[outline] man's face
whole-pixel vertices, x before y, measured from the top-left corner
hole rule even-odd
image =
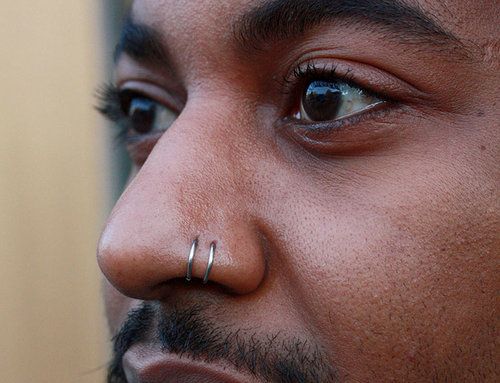
[[[107,281],[104,289],[111,333],[117,335],[109,382],[494,382],[498,377],[497,312],[498,268],[499,95],[500,12],[497,1],[365,0],[196,0],[136,0],[118,48],[115,87],[105,93],[104,113],[119,122],[136,171],[109,219],[99,245],[98,260]],[[191,282],[186,281],[189,251],[196,239]],[[216,247],[208,284],[203,283],[211,246]]]

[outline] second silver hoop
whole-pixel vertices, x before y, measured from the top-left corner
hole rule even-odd
[[[209,257],[208,261],[207,266],[203,280],[203,283],[206,284],[208,283],[210,273],[214,262],[214,258],[216,247],[215,243],[212,243],[210,247]]]

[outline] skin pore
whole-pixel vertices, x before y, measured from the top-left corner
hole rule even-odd
[[[421,382],[498,382],[498,304],[500,95],[500,13],[496,1],[428,0],[230,0],[135,0],[117,47],[115,82],[103,91],[100,110],[117,124],[135,166],[130,182],[111,214],[102,235],[96,257],[105,277],[106,310],[115,349],[108,382]],[[191,284],[185,281],[188,252],[194,239],[198,240]],[[208,285],[201,284],[212,242],[216,244],[215,260]],[[209,370],[213,378],[200,379]]]

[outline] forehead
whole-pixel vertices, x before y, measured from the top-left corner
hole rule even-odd
[[[263,4],[273,2],[287,3],[287,0],[199,0],[195,1],[187,0],[134,0],[132,14],[135,20],[152,26],[166,34],[179,39],[183,34],[196,35],[201,34],[207,39],[216,35],[228,37],[232,25],[241,15]],[[463,40],[472,40],[481,44],[493,43],[498,40],[500,20],[500,14],[497,0],[401,0],[400,2],[418,9]],[[383,6],[384,0],[372,0],[373,4]],[[332,2],[346,3],[344,0],[332,0]]]
[[[238,18],[238,16],[254,6],[258,5],[262,1],[242,0],[229,0],[225,1],[213,0],[199,0],[195,1],[187,0],[160,0],[156,1],[140,0],[135,0],[132,7],[132,13],[134,20],[150,25],[167,34],[178,34],[176,35],[199,33],[208,34],[226,33],[229,25]]]
[[[265,0],[229,0],[225,1],[213,0],[199,0],[195,1],[185,0],[159,0],[155,1],[143,0],[134,0],[132,6],[134,13],[138,15],[157,16],[157,17],[180,16],[184,22],[191,22],[199,20],[214,19],[222,16],[235,15],[247,9],[265,2]]]

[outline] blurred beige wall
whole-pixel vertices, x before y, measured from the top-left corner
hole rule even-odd
[[[106,197],[104,189],[103,159],[104,147],[102,122],[92,109],[92,97],[100,76],[100,56],[104,50],[100,45],[100,0],[69,1],[65,0],[3,0],[0,14],[0,201],[0,383],[29,383],[104,382],[103,376],[107,344],[100,298],[99,276],[95,262],[95,245],[104,213]]]

